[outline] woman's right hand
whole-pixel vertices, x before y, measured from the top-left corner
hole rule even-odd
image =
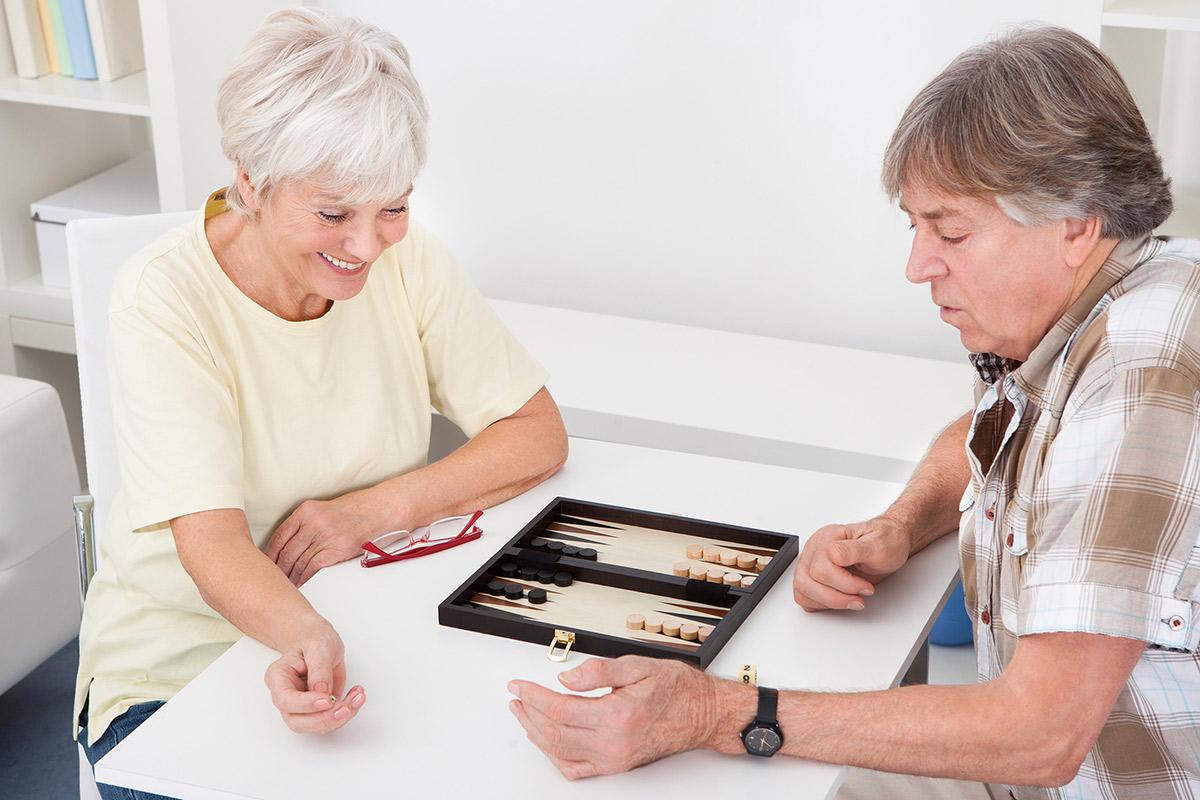
[[[298,733],[327,733],[343,726],[355,716],[365,703],[365,692],[362,686],[355,685],[341,698],[346,681],[343,644],[337,633],[327,624],[314,633],[302,637],[299,644],[283,653],[266,671],[264,681],[270,692],[272,701],[291,730]]]
[[[908,531],[893,519],[882,516],[861,523],[827,525],[814,532],[805,544],[796,567],[793,584],[795,601],[808,612],[829,609],[863,610],[865,599],[874,593],[874,585],[901,567],[908,560],[911,538]]]

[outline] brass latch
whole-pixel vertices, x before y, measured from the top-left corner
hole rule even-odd
[[[575,636],[574,632],[555,629],[554,635],[547,652],[547,658],[556,662],[563,662],[566,660],[571,648],[575,641]],[[555,652],[561,646],[561,652]]]

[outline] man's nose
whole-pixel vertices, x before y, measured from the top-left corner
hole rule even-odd
[[[931,235],[922,233],[918,231],[914,236],[909,258],[906,265],[905,274],[907,280],[916,284],[928,282],[945,274],[947,270],[945,262],[936,251],[933,243],[929,241]]]

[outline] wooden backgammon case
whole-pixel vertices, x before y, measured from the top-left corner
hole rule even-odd
[[[560,497],[555,499],[439,606],[439,621],[442,625],[541,644],[553,660],[563,660],[569,650],[610,657],[632,654],[683,660],[705,669],[778,578],[785,575],[800,546],[796,536]]]

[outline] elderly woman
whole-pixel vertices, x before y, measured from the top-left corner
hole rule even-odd
[[[874,520],[819,528],[807,541],[795,572],[795,599],[804,609],[858,611],[893,600],[884,579],[935,538],[958,532],[967,610],[973,620],[980,683],[851,693],[759,690],[712,678],[683,665],[633,658],[585,662],[559,679],[572,692],[614,687],[601,698],[567,698],[533,683],[513,681],[512,713],[566,776],[620,771],[691,747],[770,757],[777,754],[959,782],[899,781],[859,773],[842,797],[1074,798],[1197,797],[1200,789],[1200,400],[1200,242],[1152,236],[1173,209],[1168,178],[1133,98],[1111,61],[1087,39],[1059,27],[1021,30],[966,51],[924,88],[907,108],[886,152],[882,179],[915,229],[906,275],[928,288],[942,320],[955,328],[978,371],[973,410],[941,434],[896,502]]]
[[[502,502],[544,480],[564,463],[568,446],[558,409],[544,386],[547,374],[505,330],[439,240],[409,221],[412,186],[425,158],[426,107],[401,42],[376,27],[312,9],[292,9],[269,17],[219,86],[218,109],[224,152],[237,165],[234,184],[211,195],[193,223],[172,232],[131,258],[119,274],[110,306],[110,352],[121,482],[83,618],[76,709],[87,754],[93,763],[245,633],[282,653],[265,676],[274,704],[293,731],[328,732],[351,720],[367,699],[361,685],[347,691],[342,642],[296,588],[321,569],[355,557],[366,539]],[[472,440],[448,457],[426,467],[432,407],[459,425]]]

